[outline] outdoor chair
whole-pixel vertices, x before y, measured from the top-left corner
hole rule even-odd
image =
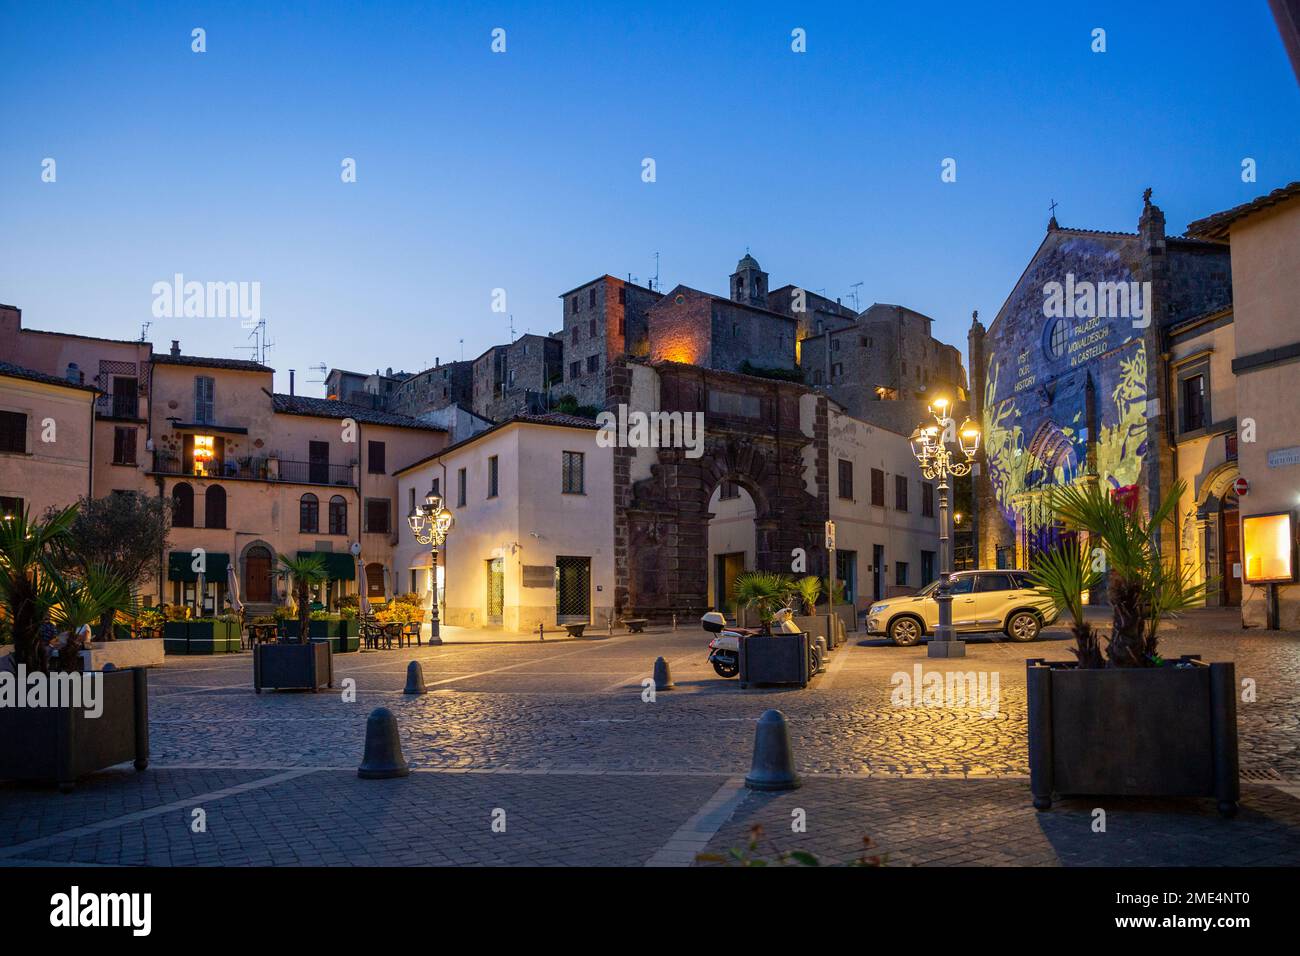
[[[381,641],[388,641],[382,624],[377,622],[373,616],[361,616],[359,620],[359,629],[363,644],[367,648],[378,649]]]

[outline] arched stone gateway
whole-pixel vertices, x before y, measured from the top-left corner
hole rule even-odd
[[[1194,514],[1189,514],[1185,525],[1183,546],[1192,565],[1198,569],[1197,580],[1209,583],[1205,600],[1208,606],[1239,606],[1241,602],[1241,580],[1234,576],[1234,566],[1240,563],[1237,497],[1231,486],[1239,475],[1237,460],[1228,460],[1211,469],[1202,480],[1196,495],[1196,508]]]
[[[705,414],[704,441],[697,458],[689,448],[615,449],[616,560],[619,584],[615,603],[621,615],[663,618],[673,613],[686,620],[710,608],[708,560],[709,501],[721,482],[731,481],[746,491],[754,501],[755,563],[758,569],[790,572],[794,548],[805,549],[808,573],[825,573],[824,526],[828,513],[827,411],[825,398],[798,384],[662,362],[652,367],[611,367],[612,393],[631,407],[633,394],[658,393],[658,410]],[[633,387],[633,376],[655,382],[649,391]]]

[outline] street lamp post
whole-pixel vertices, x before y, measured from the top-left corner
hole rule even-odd
[[[431,491],[424,497],[424,503],[408,516],[408,523],[418,543],[431,546],[430,567],[432,598],[430,607],[431,639],[440,639],[440,626],[437,587],[437,556],[439,547],[443,545],[454,522],[451,512],[443,507],[442,498]]]
[[[980,435],[978,428],[967,418],[959,431],[949,414],[950,402],[940,397],[928,406],[935,423],[919,425],[910,438],[912,449],[927,480],[938,480],[940,537],[940,579],[935,591],[935,599],[938,605],[938,624],[927,652],[928,657],[965,657],[965,643],[953,639],[951,600],[951,580],[952,554],[950,544],[948,478],[968,475],[978,447]],[[948,447],[954,440],[960,450],[960,456]]]

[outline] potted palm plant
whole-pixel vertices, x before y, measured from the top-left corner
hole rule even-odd
[[[800,629],[808,631],[813,637],[820,636],[825,638],[828,650],[834,649],[838,630],[834,624],[830,607],[825,607],[823,614],[818,614],[817,605],[824,592],[824,580],[816,575],[808,575],[790,581],[790,602],[799,611],[792,619]]]
[[[1141,515],[1134,495],[1084,485],[1058,490],[1052,500],[1054,512],[1067,528],[1088,536],[1085,543],[1065,544],[1036,559],[1032,578],[1071,618],[1075,661],[1027,661],[1029,762],[1034,806],[1049,809],[1054,795],[1213,796],[1224,816],[1235,813],[1239,797],[1238,756],[1234,665],[1230,662],[1207,664],[1192,656],[1169,662],[1158,653],[1160,622],[1198,603],[1207,586],[1160,552],[1156,531],[1169,519],[1184,488],[1179,481],[1149,517]],[[1100,582],[1103,557],[1113,624],[1108,634],[1100,633],[1084,619],[1082,593]]]
[[[254,647],[254,688],[259,694],[263,688],[284,689],[307,689],[315,693],[320,687],[333,687],[332,652],[328,641],[313,641],[310,636],[311,614],[310,598],[312,588],[326,582],[327,575],[323,558],[317,555],[290,556],[282,554],[279,558],[281,571],[291,578],[291,591],[295,604],[297,628],[296,641],[259,644]]]
[[[66,793],[82,775],[130,760],[141,771],[148,765],[147,671],[143,668],[83,672],[83,653],[93,623],[135,613],[134,600],[128,580],[97,563],[83,567],[76,578],[63,573],[58,557],[78,509],[73,506],[34,523],[26,511],[0,523],[0,599],[15,648],[0,666],[0,779],[54,780]],[[29,697],[33,687],[46,688],[38,707]]]
[[[739,678],[742,689],[754,684],[795,684],[801,687],[806,686],[814,670],[808,634],[804,629],[793,633],[772,633],[773,616],[785,605],[791,594],[792,584],[786,576],[775,572],[751,571],[738,575],[733,585],[733,595],[738,607],[755,611],[761,623],[759,634],[741,638],[739,650]]]

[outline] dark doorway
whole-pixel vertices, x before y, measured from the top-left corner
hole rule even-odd
[[[1221,502],[1219,530],[1221,544],[1220,593],[1222,606],[1237,607],[1241,606],[1242,590],[1240,571],[1241,559],[1239,523],[1238,498],[1235,492],[1229,491],[1224,496]]]
[[[733,588],[735,580],[745,569],[745,552],[715,555],[715,568],[713,606],[726,614],[731,614],[734,610]]]
[[[327,484],[329,480],[329,443],[320,441],[309,441],[309,475],[308,480],[313,483]]]
[[[591,618],[590,588],[591,584],[590,557],[567,557],[561,556],[556,558],[555,580],[558,624],[589,623]]]
[[[873,601],[881,601],[884,596],[884,548],[880,545],[873,545],[872,560]]]

